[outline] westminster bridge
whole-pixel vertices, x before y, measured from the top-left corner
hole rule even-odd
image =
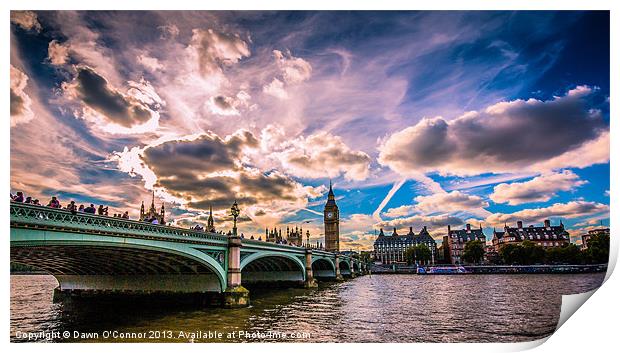
[[[29,204],[10,202],[10,262],[33,266],[52,274],[60,284],[55,293],[55,299],[112,294],[126,294],[135,295],[180,294],[203,295],[226,307],[240,307],[249,305],[249,291],[244,287],[262,284],[295,283],[309,288],[318,286],[316,280],[337,280],[362,274],[367,270],[358,258],[320,250],[249,239],[119,218],[80,213]]]

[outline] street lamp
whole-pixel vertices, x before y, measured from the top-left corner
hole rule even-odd
[[[235,201],[231,208],[231,214],[233,217],[233,236],[237,237],[237,217],[239,216],[240,212],[239,208],[237,204],[236,199]]]

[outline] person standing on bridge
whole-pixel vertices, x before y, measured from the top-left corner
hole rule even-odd
[[[20,191],[18,191],[13,199],[13,201],[18,202],[24,202],[24,196],[22,192]]]
[[[72,200],[67,206],[67,210],[71,212],[72,214],[76,214],[77,212],[77,204],[76,206],[75,201]]]
[[[84,211],[86,213],[95,214],[96,212],[96,207],[95,209],[94,204],[90,204],[90,206],[85,208]]]
[[[61,208],[61,205],[56,196],[53,196],[47,206],[49,207],[56,208]]]

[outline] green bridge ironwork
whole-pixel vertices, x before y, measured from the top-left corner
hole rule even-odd
[[[343,277],[352,277],[364,273],[365,267],[357,258],[320,250],[248,239],[163,225],[158,225],[120,218],[81,213],[72,213],[67,210],[10,202],[10,239],[11,261],[40,268],[54,276],[59,282],[56,294],[97,293],[206,293],[222,293],[225,306],[234,307],[247,305],[247,291],[241,285],[276,282],[296,283],[311,287],[316,286],[316,280],[338,280]]]

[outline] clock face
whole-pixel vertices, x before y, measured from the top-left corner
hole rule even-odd
[[[333,212],[328,212],[327,214],[327,218],[331,219],[332,217],[333,219]]]

